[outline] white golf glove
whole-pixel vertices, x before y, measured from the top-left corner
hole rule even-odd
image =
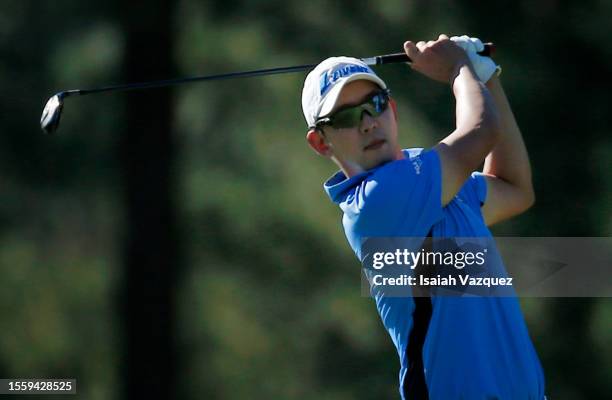
[[[490,57],[478,55],[478,52],[484,50],[484,45],[479,38],[472,38],[466,35],[461,36],[454,36],[449,39],[453,41],[458,45],[465,50],[473,66],[477,76],[481,82],[486,83],[492,77],[494,73],[498,76],[501,74],[501,67],[495,64],[495,63]]]

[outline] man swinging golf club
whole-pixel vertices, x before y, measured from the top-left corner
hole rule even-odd
[[[497,75],[500,70],[491,58],[478,55],[484,46],[477,38],[440,36],[437,40],[415,43],[406,41],[404,48],[413,69],[436,81],[450,84],[456,103],[456,129],[431,149],[401,149],[398,143],[398,118],[396,104],[383,80],[360,60],[348,57],[331,57],[322,62],[306,77],[302,95],[302,108],[308,125],[307,140],[311,148],[337,165],[341,170],[324,183],[324,188],[330,197],[343,211],[343,226],[350,245],[361,260],[363,239],[370,237],[492,237],[487,226],[522,213],[532,205],[534,200],[529,159],[518,127]],[[528,334],[516,297],[436,296],[423,300],[415,296],[374,296],[382,320],[396,347],[400,358],[400,391],[402,399],[544,399],[544,380],[542,368]],[[484,162],[483,172],[475,171]]]

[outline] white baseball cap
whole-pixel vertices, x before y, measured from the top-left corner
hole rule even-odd
[[[337,101],[343,87],[350,82],[361,79],[369,80],[375,83],[383,89],[387,88],[385,82],[377,76],[371,68],[361,60],[351,57],[341,56],[327,58],[316,66],[308,75],[305,80],[302,95],[302,107],[305,118],[309,128],[315,126],[317,119],[325,116],[331,112]]]

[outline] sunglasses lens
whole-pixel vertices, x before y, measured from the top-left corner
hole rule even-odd
[[[384,93],[380,93],[375,96],[374,95],[368,103],[374,105],[375,109],[378,114],[379,115],[386,110],[388,102],[388,96]]]
[[[366,112],[373,117],[377,117],[383,113],[387,109],[389,101],[389,95],[387,91],[383,91],[376,94],[363,103],[359,105],[341,110],[337,112],[333,115],[326,118],[323,124],[331,126],[337,129],[350,128],[359,126],[364,112]]]
[[[363,111],[364,109],[360,106],[356,106],[358,107],[353,107],[340,111],[333,116],[332,121],[332,126],[337,129],[346,128],[350,128],[359,125]]]

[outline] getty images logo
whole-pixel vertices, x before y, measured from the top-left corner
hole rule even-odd
[[[322,96],[330,89],[331,85],[339,79],[357,73],[372,73],[372,71],[367,67],[351,64],[342,64],[331,71],[327,71],[321,76],[320,85],[320,96]]]

